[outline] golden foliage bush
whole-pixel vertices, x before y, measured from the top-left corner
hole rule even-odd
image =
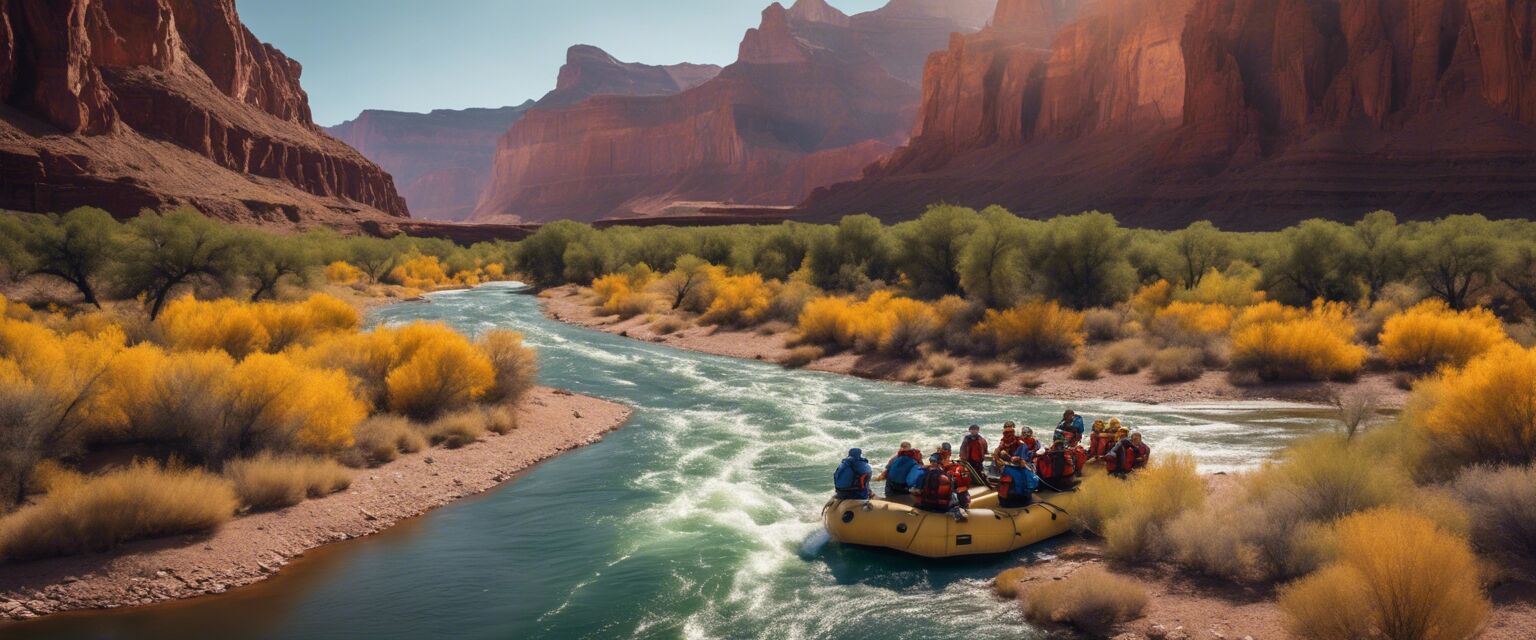
[[[1392,504],[1411,490],[1412,484],[1402,465],[1388,452],[1378,450],[1364,442],[1352,442],[1339,436],[1329,435],[1302,441],[1287,449],[1278,463],[1268,465],[1248,477],[1246,488],[1254,498],[1262,499],[1274,494],[1288,494],[1305,500],[1301,516],[1306,519],[1325,522],[1365,510]]]
[[[362,270],[344,261],[336,261],[327,265],[324,269],[324,275],[328,283],[345,286],[351,286],[364,280],[366,276]]]
[[[1150,364],[1157,350],[1146,341],[1139,338],[1128,338],[1109,345],[1104,351],[1102,356],[1106,369],[1118,375],[1127,375],[1137,373]]]
[[[1185,345],[1203,345],[1228,331],[1236,315],[1236,309],[1223,304],[1175,301],[1155,312],[1148,327],[1152,334],[1174,344]]]
[[[464,407],[480,399],[496,385],[497,373],[490,358],[472,345],[461,335],[442,324],[412,324],[398,330],[400,349],[399,364],[390,370],[384,381],[391,410],[421,420],[433,419],[444,412]]]
[[[614,273],[595,279],[592,284],[592,290],[598,301],[602,313],[614,314],[626,319],[647,312],[657,306],[658,300],[652,295],[644,291],[643,276],[638,280],[630,274],[622,273]]]
[[[1183,382],[1199,378],[1204,372],[1204,364],[1205,354],[1201,349],[1193,347],[1171,347],[1157,351],[1149,363],[1149,372],[1154,381],[1161,383]]]
[[[343,372],[306,366],[282,355],[256,354],[237,364],[231,372],[224,391],[227,404],[221,425],[195,436],[208,441],[203,450],[219,452],[211,459],[221,459],[232,454],[250,455],[265,449],[310,451],[320,453],[337,452],[353,445],[353,430],[368,414],[366,405],[353,395],[351,383]]]
[[[436,256],[419,255],[409,258],[389,272],[388,279],[393,282],[409,288],[429,290],[450,282],[450,277],[441,261]]]
[[[1409,405],[1411,422],[1429,434],[1446,454],[1433,461],[1452,469],[1478,462],[1502,463],[1524,465],[1536,460],[1536,350],[1506,344],[1472,360],[1464,368],[1444,370],[1438,377],[1417,385]]]
[[[702,323],[739,326],[750,326],[766,319],[776,293],[774,283],[767,282],[760,274],[752,273],[745,275],[720,277],[712,283],[714,298],[699,318]]]
[[[972,366],[968,371],[968,380],[972,386],[982,388],[996,388],[1011,375],[1011,370],[1008,365],[1001,363],[993,363]]]
[[[797,328],[802,342],[852,349],[859,352],[881,352],[893,355],[910,356],[917,352],[918,347],[935,339],[945,326],[946,319],[937,305],[898,296],[883,290],[862,301],[854,301],[845,297],[820,297],[807,302],[800,315]]]
[[[483,398],[488,402],[518,404],[535,385],[538,371],[537,353],[534,349],[524,346],[523,335],[518,332],[506,330],[492,330],[482,334],[476,344],[479,349],[489,360],[495,373],[495,382]]]
[[[825,352],[821,347],[814,345],[803,345],[789,349],[779,361],[781,365],[790,368],[803,368],[824,356]]]
[[[1479,636],[1490,606],[1480,589],[1478,561],[1464,540],[1441,529],[1425,517],[1400,509],[1372,510],[1346,518],[1336,525],[1338,558],[1334,564],[1281,590],[1279,603],[1290,620],[1291,630],[1301,637],[1335,640],[1380,637],[1408,640],[1460,640]]]
[[[1055,302],[1028,302],[1005,311],[988,310],[982,322],[973,331],[989,345],[994,353],[1012,355],[1021,360],[1061,360],[1071,357],[1086,339],[1082,329],[1083,314],[1063,308]]]
[[[1091,566],[1079,569],[1064,579],[1048,581],[1024,589],[1022,596],[1024,612],[1027,619],[1039,623],[1067,624],[1094,636],[1106,636],[1115,625],[1140,617],[1148,602],[1148,596],[1144,587],[1131,579],[1111,574],[1100,567]]]
[[[1116,309],[1100,308],[1085,310],[1083,326],[1087,340],[1095,343],[1110,342],[1124,338],[1130,333],[1130,322],[1122,311]]]
[[[1489,311],[1481,307],[1461,312],[1452,310],[1441,301],[1437,299],[1424,302],[1386,320],[1379,337],[1381,356],[1395,367],[1416,370],[1429,370],[1443,365],[1462,366],[1474,358],[1510,341],[1499,320]]]
[[[1316,305],[1310,310],[1294,310],[1267,303],[1248,308],[1238,316],[1233,333],[1231,363],[1235,370],[1252,372],[1265,381],[1314,381],[1351,379],[1358,375],[1365,363],[1366,349],[1353,343],[1354,329],[1341,305]]]
[[[178,351],[221,350],[238,359],[260,352],[276,353],[292,346],[309,344],[328,336],[356,331],[361,323],[360,314],[350,305],[332,296],[317,294],[300,303],[253,303],[227,299],[201,301],[191,297],[184,297],[170,302],[155,323],[161,344]]]
[[[1233,307],[1243,307],[1263,302],[1266,296],[1260,288],[1263,273],[1243,263],[1239,263],[1229,270],[1224,271],[1213,268],[1202,277],[1198,285],[1189,289],[1180,289],[1173,294],[1173,298],[1179,301],[1219,305]]]
[[[333,459],[307,456],[277,455],[263,453],[254,457],[231,461],[225,466],[224,473],[234,485],[237,496],[245,507],[256,511],[277,509],[295,505],[307,498],[319,498],[345,489],[351,485],[351,473]]]
[[[1197,471],[1193,457],[1181,454],[1163,454],[1147,467],[1132,474],[1124,486],[1125,501],[1104,523],[1100,532],[1106,540],[1106,555],[1126,561],[1145,561],[1160,556],[1165,545],[1165,526],[1183,513],[1203,507],[1206,495],[1204,483]]]
[[[133,540],[204,531],[217,527],[233,515],[238,503],[230,483],[215,475],[199,470],[164,468],[152,463],[138,463],[123,469],[52,486],[49,493],[39,501],[0,519],[0,560],[17,561],[103,550]]]
[[[426,431],[429,441],[436,445],[440,445],[450,449],[456,449],[477,441],[488,432],[487,416],[483,412],[474,410],[465,410],[446,415],[428,425]]]
[[[1069,371],[1070,377],[1076,380],[1087,381],[1098,380],[1102,375],[1102,366],[1097,362],[1091,359],[1079,356],[1074,362]]]
[[[1000,597],[1011,600],[1017,599],[1021,591],[1021,582],[1028,577],[1029,569],[1021,566],[1003,570],[994,578],[993,585],[994,592]]]
[[[1127,307],[1140,318],[1147,319],[1153,317],[1157,310],[1171,302],[1173,294],[1173,287],[1168,281],[1161,279],[1151,284],[1146,285],[1138,289],[1127,302]]]
[[[371,417],[358,425],[354,432],[354,449],[359,453],[364,464],[377,465],[393,461],[402,453],[414,453],[426,448],[428,444],[426,438],[417,427],[404,417],[386,414]]]

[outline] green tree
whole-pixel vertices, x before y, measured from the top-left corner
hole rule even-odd
[[[120,281],[129,298],[143,293],[150,307],[149,318],[156,319],[169,296],[178,287],[196,280],[225,281],[238,272],[237,268],[241,258],[237,236],[229,227],[207,218],[195,210],[183,208],[162,214],[147,211],[131,221],[121,250]]]
[[[1223,232],[1207,221],[1198,221],[1183,229],[1170,234],[1168,243],[1175,262],[1175,270],[1185,287],[1193,289],[1198,286],[1206,273],[1213,269],[1223,269],[1233,260],[1233,243],[1229,234]]]
[[[58,278],[74,286],[80,293],[85,303],[100,307],[94,281],[112,266],[121,225],[103,210],[92,208],[78,208],[60,216],[51,215],[29,221],[24,227],[21,243],[29,257],[31,273]]]
[[[1353,301],[1359,298],[1359,282],[1354,269],[1359,262],[1361,253],[1359,241],[1348,227],[1336,222],[1312,219],[1287,229],[1274,239],[1261,265],[1268,291],[1282,302],[1304,306],[1315,300]]]
[[[537,232],[519,243],[516,262],[517,270],[527,276],[535,286],[544,287],[555,286],[566,282],[566,252],[573,245],[580,245],[590,241],[597,234],[589,225],[565,220],[544,224]]]
[[[867,214],[860,214],[843,217],[832,234],[818,238],[811,250],[809,260],[815,284],[825,289],[853,291],[869,281],[891,279],[894,273],[895,242],[879,220]]]
[[[1043,293],[1069,306],[1079,309],[1096,306],[1106,306],[1125,299],[1134,287],[1135,275],[1126,254],[1130,234],[1120,227],[1112,215],[1099,212],[1091,212],[1073,216],[1056,218],[1043,225],[1038,242],[1030,258],[1040,279]]]
[[[1406,235],[1393,213],[1386,211],[1376,211],[1366,215],[1351,228],[1359,243],[1360,253],[1357,271],[1367,288],[1370,299],[1374,301],[1386,285],[1404,277],[1408,269],[1408,244]]]
[[[29,229],[22,221],[14,216],[0,214],[0,276],[8,279],[19,280],[34,270],[35,263],[23,242]]]
[[[892,231],[898,242],[898,266],[918,295],[932,297],[963,293],[958,270],[960,257],[971,235],[982,222],[981,216],[972,209],[947,205],[936,205],[916,220],[898,225]]]
[[[1468,307],[1475,292],[1507,259],[1508,253],[1497,233],[1496,226],[1481,215],[1456,215],[1423,225],[1411,244],[1409,252],[1410,263],[1431,293],[1446,302],[1451,308],[1460,310]]]
[[[991,308],[1002,308],[1011,306],[1021,298],[1030,284],[1027,256],[1029,251],[1028,223],[1000,207],[990,207],[980,213],[983,221],[970,236],[963,249],[958,264],[961,285],[968,296]]]
[[[345,244],[346,261],[359,269],[374,283],[379,283],[396,265],[398,256],[397,249],[387,240],[370,237],[355,237],[347,240]]]
[[[303,239],[283,238],[262,232],[245,232],[238,235],[240,269],[250,281],[252,287],[251,300],[256,301],[264,297],[275,298],[279,286],[285,282],[307,283],[320,262],[318,249]]]

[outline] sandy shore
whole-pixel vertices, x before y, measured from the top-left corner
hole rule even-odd
[[[1389,374],[1368,373],[1352,384],[1314,383],[1234,385],[1224,371],[1208,371],[1193,381],[1165,384],[1154,382],[1147,374],[1117,375],[1107,372],[1100,379],[1088,381],[1072,379],[1068,365],[1029,369],[1010,362],[1008,377],[995,387],[984,389],[970,386],[967,373],[974,366],[996,362],[955,356],[956,371],[940,379],[925,378],[920,383],[1064,400],[1100,399],[1157,404],[1206,401],[1269,400],[1324,403],[1334,391],[1345,388],[1365,389],[1378,396],[1382,408],[1399,408],[1407,399],[1407,392],[1395,386]],[[711,326],[690,326],[669,334],[660,334],[641,315],[625,320],[601,312],[589,304],[583,289],[570,285],[544,291],[541,295],[543,311],[552,319],[679,348],[720,355],[777,362],[788,353],[785,333],[764,333],[754,330],[743,331]],[[902,380],[904,371],[912,362],[884,356],[863,356],[846,352],[823,357],[808,365],[807,369],[892,381]],[[1095,359],[1101,346],[1090,346],[1088,356]]]
[[[405,456],[379,468],[356,470],[349,490],[285,509],[237,518],[210,534],[149,540],[130,544],[110,553],[69,557],[7,566],[0,573],[0,620],[20,620],[63,611],[131,606],[217,593],[263,580],[281,569],[289,560],[323,544],[370,535],[450,502],[495,488],[516,473],[560,453],[595,442],[624,423],[631,411],[619,403],[538,387],[519,410],[519,428],[503,436],[492,435],[458,450],[436,448]]]

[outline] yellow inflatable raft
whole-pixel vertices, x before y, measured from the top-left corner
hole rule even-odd
[[[1060,492],[1042,491],[1036,495],[1036,503],[1024,508],[1000,508],[995,491],[972,489],[972,503],[966,520],[958,521],[949,514],[921,510],[905,503],[881,499],[863,500],[833,498],[823,510],[824,524],[832,539],[842,543],[886,548],[930,558],[1005,553],[1069,532],[1072,525],[1071,515],[1079,495],[1077,491]]]

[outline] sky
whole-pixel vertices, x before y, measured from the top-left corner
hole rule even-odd
[[[315,122],[328,126],[347,120],[368,108],[423,112],[439,108],[498,107],[536,99],[552,88],[567,47],[576,43],[599,46],[621,60],[657,64],[684,62],[730,64],[745,30],[757,25],[766,0],[237,0],[238,13],[254,34],[303,64],[302,84],[309,96]],[[831,4],[850,14],[880,7],[886,0],[830,0]]]

